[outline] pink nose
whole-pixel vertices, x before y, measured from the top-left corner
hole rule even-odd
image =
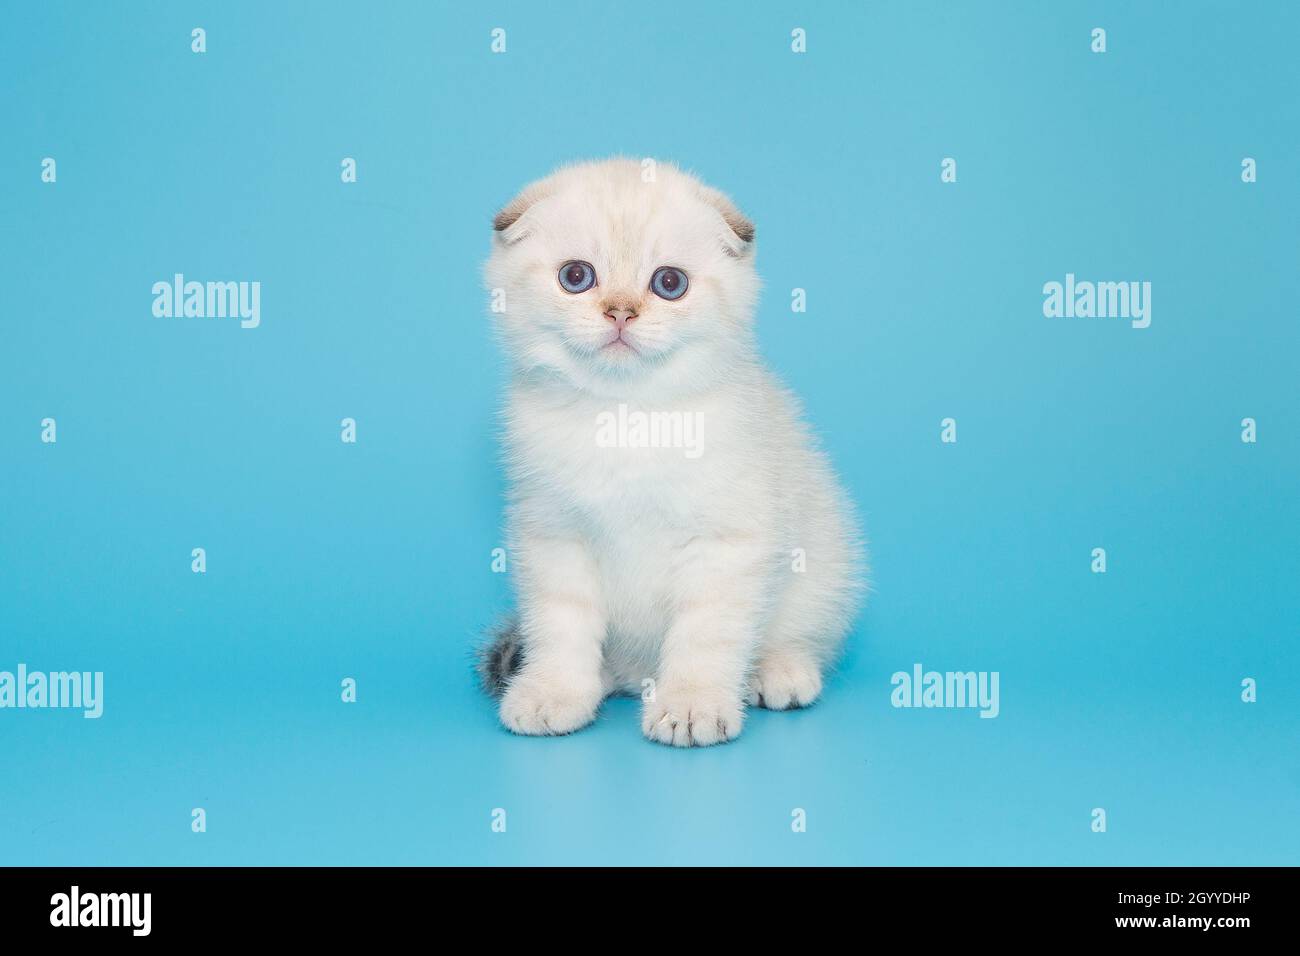
[[[620,332],[629,324],[637,318],[637,313],[630,310],[620,309],[611,309],[604,312],[604,317],[613,324]]]

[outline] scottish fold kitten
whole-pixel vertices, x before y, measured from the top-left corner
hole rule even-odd
[[[482,654],[481,669],[489,689],[500,696],[500,719],[512,732],[537,735],[571,733],[592,721],[604,696],[625,690],[643,698],[642,730],[649,739],[678,746],[710,745],[737,737],[750,704],[778,710],[812,704],[854,614],[862,571],[859,537],[849,503],[803,422],[795,399],[765,369],[756,350],[752,318],[760,284],[754,268],[754,227],[723,194],[662,163],[649,177],[637,161],[617,159],[567,167],[529,186],[497,215],[487,275],[499,337],[513,369],[503,412],[509,489],[508,540],[519,613]]]

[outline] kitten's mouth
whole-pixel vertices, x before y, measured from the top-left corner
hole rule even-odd
[[[601,352],[622,352],[626,350],[633,354],[640,354],[639,350],[619,334],[599,348]]]

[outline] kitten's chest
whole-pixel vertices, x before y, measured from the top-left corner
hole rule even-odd
[[[576,535],[588,543],[614,630],[629,640],[661,636],[683,554],[693,540],[712,531],[742,530],[761,511],[753,506],[752,484],[756,473],[744,451],[748,444],[724,403],[697,401],[692,409],[668,408],[656,419],[635,405],[576,403],[562,408],[512,406],[507,437],[516,523],[536,534]]]
[[[702,415],[695,409],[648,410],[621,404],[606,408],[584,407],[559,413],[538,411],[515,423],[512,439],[520,480],[528,483],[531,493],[551,498],[558,512],[569,511],[583,521],[627,532],[642,522],[657,528],[685,525],[705,506],[716,482],[715,473],[719,463],[707,457]]]

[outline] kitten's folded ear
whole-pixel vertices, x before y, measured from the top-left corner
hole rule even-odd
[[[525,224],[521,224],[520,220],[532,205],[546,195],[538,182],[528,186],[497,213],[493,220],[493,228],[499,239],[507,244],[513,244],[525,238],[528,232]]]
[[[743,256],[752,250],[755,237],[755,227],[752,221],[740,211],[726,195],[710,187],[701,187],[704,200],[717,209],[732,234],[725,243],[724,249],[730,255],[737,257]]]

